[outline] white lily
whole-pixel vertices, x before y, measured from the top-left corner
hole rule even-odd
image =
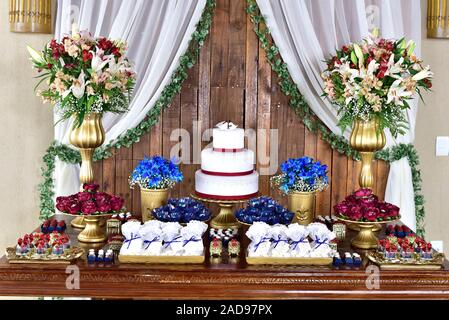
[[[430,67],[428,66],[421,71],[413,76],[412,78],[414,81],[418,81],[423,79],[426,78],[431,78],[433,76],[433,72],[430,71]]]
[[[396,105],[403,106],[403,103],[402,98],[406,98],[412,96],[413,92],[406,90],[406,87],[402,85],[402,79],[399,79],[394,81],[390,88],[388,92],[387,101],[387,103],[391,103],[393,101]]]
[[[45,61],[41,53],[32,48],[31,46],[27,45],[27,49],[31,57],[31,59],[33,62],[40,63],[44,63]]]
[[[92,53],[93,57],[91,63],[91,67],[93,71],[99,74],[101,74],[101,72],[106,65],[111,61],[111,56],[103,56],[103,51],[98,48],[97,47],[97,52],[89,51]]]
[[[350,67],[350,63],[347,61],[346,61],[339,66],[339,67],[332,71],[333,72],[337,72],[341,74],[344,77],[351,79],[351,81],[355,80],[353,79],[360,76],[359,70],[355,69],[353,69]]]
[[[388,75],[394,78],[398,78],[401,76],[395,75],[402,72],[403,70],[402,66],[401,66],[404,60],[402,56],[395,64],[394,59],[394,54],[391,54],[391,55],[387,64],[388,69],[385,75]]]
[[[73,94],[77,99],[81,99],[83,96],[85,92],[86,85],[88,84],[85,80],[85,76],[84,71],[81,71],[81,72],[77,80],[74,81],[70,89]]]

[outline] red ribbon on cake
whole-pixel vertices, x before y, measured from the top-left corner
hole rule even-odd
[[[234,201],[245,200],[250,199],[255,197],[258,196],[259,193],[258,192],[251,194],[244,195],[228,196],[216,195],[206,194],[196,191],[195,190],[195,194],[199,197],[206,199],[217,200],[225,200],[231,201],[236,200]]]
[[[252,170],[244,172],[217,172],[209,171],[201,169],[201,172],[208,175],[217,176],[244,176],[252,174],[255,171],[253,170]]]
[[[227,153],[232,153],[241,152],[245,150],[244,148],[236,148],[232,149],[222,148],[213,148],[213,151],[226,153],[229,152]]]

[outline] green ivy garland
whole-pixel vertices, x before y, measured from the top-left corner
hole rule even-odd
[[[146,118],[135,128],[129,129],[113,141],[101,147],[96,150],[93,157],[94,161],[106,159],[112,156],[112,149],[118,149],[122,147],[129,147],[140,140],[140,137],[149,132],[152,127],[157,123],[162,111],[168,107],[172,101],[175,95],[181,91],[182,85],[188,75],[188,69],[192,68],[196,63],[199,55],[200,49],[203,45],[211,26],[216,3],[215,0],[207,0],[205,8],[193,34],[190,40],[188,49],[180,58],[179,65],[172,75],[170,84],[165,87],[155,105],[148,113]],[[43,182],[38,187],[40,195],[40,219],[45,220],[55,214],[55,208],[53,199],[54,195],[54,186],[53,175],[55,168],[56,156],[62,161],[71,164],[76,164],[81,162],[81,157],[79,151],[75,150],[68,146],[55,141],[47,150],[43,158],[43,166],[41,169],[43,178]]]
[[[320,133],[323,140],[340,153],[357,160],[361,160],[358,152],[352,149],[344,137],[335,134],[328,129],[316,116],[310,107],[294,82],[291,78],[287,65],[281,58],[278,47],[273,42],[270,32],[266,26],[264,17],[260,13],[258,6],[254,0],[247,0],[247,11],[254,26],[254,30],[264,51],[273,71],[278,75],[281,91],[290,98],[288,103],[302,121],[309,131],[317,134]],[[421,191],[421,174],[418,168],[419,162],[419,157],[417,152],[412,144],[400,144],[380,151],[375,154],[376,159],[384,160],[389,163],[407,157],[411,167],[413,182],[415,207],[416,209],[417,234],[423,237],[425,232],[424,225],[425,210],[424,209],[424,198]]]

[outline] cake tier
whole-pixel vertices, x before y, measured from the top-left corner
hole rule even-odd
[[[225,175],[228,174],[242,175],[250,173],[254,170],[254,152],[250,150],[244,150],[237,152],[225,152],[215,151],[211,148],[207,148],[209,149],[204,149],[201,153],[201,169],[205,172],[209,174],[221,174]]]
[[[244,149],[244,129],[239,128],[227,129],[213,128],[213,148],[222,149]]]
[[[238,200],[251,198],[257,195],[258,191],[258,178],[259,176],[257,172],[242,176],[218,176],[205,174],[200,170],[198,170],[195,175],[195,190],[198,196],[206,198],[221,200]]]

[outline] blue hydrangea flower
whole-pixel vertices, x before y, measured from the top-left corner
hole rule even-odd
[[[139,163],[132,173],[129,180],[131,188],[138,184],[141,188],[150,189],[162,189],[174,187],[174,184],[183,180],[183,175],[175,161],[175,159],[168,160],[160,156],[154,156],[152,157],[146,157],[142,160]]]

